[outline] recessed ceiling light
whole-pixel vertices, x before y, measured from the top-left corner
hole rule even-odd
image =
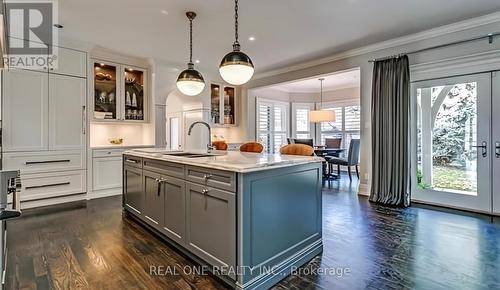
[[[254,41],[256,38],[254,36],[250,36],[249,39],[250,41]]]
[[[59,24],[54,24],[53,26],[59,29],[62,29],[63,27],[63,25]]]
[[[168,11],[166,10],[161,10],[161,13],[165,15],[168,15]]]
[[[200,60],[197,60],[194,62],[199,63],[200,63]]]

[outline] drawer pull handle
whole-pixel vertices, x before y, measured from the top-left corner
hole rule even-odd
[[[25,164],[26,165],[42,164],[53,163],[67,163],[71,161],[68,159],[64,159],[66,160],[56,160],[38,161],[26,161]]]
[[[138,160],[128,159],[125,159],[125,161],[130,163],[137,164],[141,161]]]
[[[214,176],[211,174],[204,174],[203,179],[206,181]]]
[[[43,188],[50,187],[59,186],[70,185],[70,182],[62,182],[64,183],[47,184],[45,185],[31,186],[25,188],[26,190],[33,189]]]
[[[202,194],[204,195],[207,195],[210,190],[205,188],[202,190]]]

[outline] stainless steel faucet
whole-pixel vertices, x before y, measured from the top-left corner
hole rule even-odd
[[[207,150],[207,151],[211,151],[214,150],[214,146],[212,145],[211,138],[211,128],[209,124],[203,121],[197,121],[193,123],[192,123],[189,128],[188,131],[188,135],[191,135],[192,130],[195,125],[197,124],[201,124],[207,127],[209,135],[208,137]]]

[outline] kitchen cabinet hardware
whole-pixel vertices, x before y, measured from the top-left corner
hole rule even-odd
[[[60,186],[69,185],[72,183],[68,182],[63,182],[61,183],[47,184],[43,185],[29,186],[25,187],[26,190],[33,189],[43,188],[50,187]]]
[[[63,160],[55,160],[37,161],[26,161],[25,164],[26,165],[42,164],[53,163],[67,163],[71,161],[69,159],[65,159]]]

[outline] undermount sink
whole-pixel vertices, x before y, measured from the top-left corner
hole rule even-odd
[[[208,154],[200,153],[182,152],[173,152],[169,153],[163,153],[164,155],[182,157],[189,158],[193,158],[208,157],[219,156],[216,154],[212,154],[206,153]]]

